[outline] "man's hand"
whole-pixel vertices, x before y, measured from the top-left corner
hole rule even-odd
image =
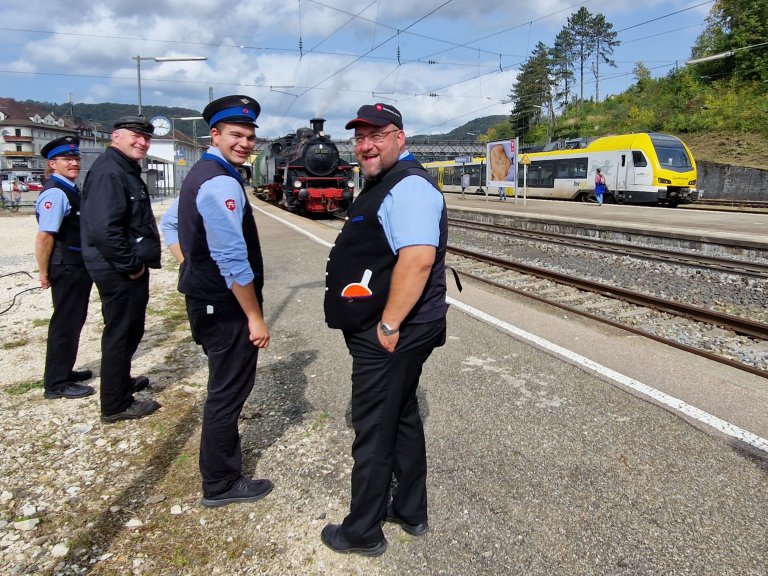
[[[256,318],[252,319],[249,319],[249,337],[254,346],[263,349],[267,348],[269,346],[270,336],[269,330],[262,318]]]
[[[132,280],[138,279],[139,278],[145,273],[146,269],[145,265],[142,264],[142,268],[141,269],[138,273],[131,275],[128,277]]]

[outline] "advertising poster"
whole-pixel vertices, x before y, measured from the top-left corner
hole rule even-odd
[[[486,179],[488,187],[498,187],[507,188],[507,195],[514,195],[516,184],[516,173],[518,161],[517,155],[518,147],[518,141],[516,137],[515,139],[490,142],[487,145]]]

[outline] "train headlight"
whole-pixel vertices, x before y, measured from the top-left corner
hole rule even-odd
[[[299,189],[303,186],[302,185],[301,181],[297,180],[295,180],[293,184],[293,186],[295,189]]]
[[[349,180],[348,182],[347,180],[347,187],[352,188],[354,188],[355,184],[353,180]]]
[[[690,186],[694,186],[696,185],[696,181],[695,179],[688,182],[689,187]]]
[[[667,184],[667,185],[671,184],[671,180],[664,178],[658,178],[659,185],[660,184]]]

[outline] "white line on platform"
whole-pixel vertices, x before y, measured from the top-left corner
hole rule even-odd
[[[581,355],[521,329],[482,311],[448,296],[449,303],[467,314],[490,324],[510,334],[520,340],[528,342],[589,372],[596,374],[621,386],[632,390],[661,404],[678,413],[707,425],[728,436],[741,441],[763,452],[768,453],[768,440],[756,435],[678,399],[600,364]]]
[[[326,241],[315,235],[310,233],[298,226],[278,216],[274,215],[255,205],[251,204],[252,208],[277,221],[317,243],[329,248],[333,246],[333,244]]]
[[[521,329],[478,309],[448,296],[448,303],[469,315],[498,328],[518,339],[529,343],[587,371],[651,399],[675,412],[711,427],[723,434],[745,443],[763,452],[768,454],[768,439],[763,438],[695,407],[681,400],[660,391],[565,348]],[[332,244],[280,217],[252,205],[254,209],[270,217],[319,244],[329,248]]]

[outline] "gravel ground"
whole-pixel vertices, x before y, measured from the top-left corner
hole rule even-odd
[[[543,269],[571,275],[610,286],[639,291],[663,299],[682,303],[764,323],[768,320],[768,280],[744,275],[719,273],[710,270],[620,255],[541,242],[512,239],[474,231],[459,230],[452,235],[452,244],[461,247]],[[670,314],[654,314],[644,317],[621,316],[622,307],[610,307],[602,314],[610,319],[620,321],[661,337],[712,352],[762,370],[768,366],[768,342],[695,322],[679,322]]]
[[[36,291],[25,293],[0,318],[0,435],[4,443],[0,469],[0,574],[295,575],[433,575],[764,574],[768,544],[766,464],[696,430],[672,415],[531,348],[500,335],[483,324],[451,312],[449,342],[428,362],[420,391],[430,459],[430,534],[417,540],[391,524],[384,527],[390,546],[384,557],[371,559],[334,554],[321,544],[318,533],[327,522],[339,522],[347,510],[353,433],[346,421],[349,392],[349,360],[340,334],[326,329],[320,311],[326,250],[272,221],[258,217],[267,266],[266,315],[274,339],[260,358],[256,388],[247,404],[241,424],[246,472],[274,480],[275,491],[258,503],[211,510],[201,507],[197,466],[200,414],[207,372],[203,355],[190,339],[172,265],[153,273],[146,335],[134,360],[134,373],[150,375],[162,410],[147,419],[108,426],[99,423],[98,396],[79,401],[44,401],[40,382],[50,296]],[[35,227],[32,215],[0,217],[0,275],[23,270],[36,277],[32,255]],[[77,367],[99,370],[100,305],[95,292]],[[19,291],[36,285],[36,279],[17,274],[0,278],[0,301],[5,309]]]

